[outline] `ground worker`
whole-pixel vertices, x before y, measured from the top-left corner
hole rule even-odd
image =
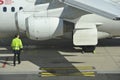
[[[22,63],[21,62],[20,59],[20,55],[22,48],[23,50],[23,45],[19,35],[15,35],[15,37],[12,41],[11,45],[14,55],[13,63],[15,67],[16,63],[16,55],[18,59],[18,64]]]

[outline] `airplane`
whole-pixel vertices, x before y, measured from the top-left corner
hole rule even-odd
[[[42,41],[45,40],[53,39],[58,37],[67,38],[72,38],[73,40],[73,44],[76,46],[81,46],[84,52],[89,51],[93,52],[94,51],[99,39],[101,39],[111,37],[120,36],[120,9],[119,4],[112,0],[63,0],[0,0],[0,38],[9,38],[18,33],[21,34],[32,40]]]

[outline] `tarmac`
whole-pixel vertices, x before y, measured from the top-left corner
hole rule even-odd
[[[120,40],[119,38],[116,38],[112,39],[108,39],[100,40],[99,43],[96,48],[95,53],[82,53],[82,49],[80,47],[76,47],[72,45],[72,41],[68,40],[57,40],[45,41],[41,43],[40,42],[37,46],[35,45],[29,45],[25,46],[24,50],[21,54],[21,58],[22,62],[21,64],[18,64],[14,67],[12,63],[13,56],[10,56],[10,58],[6,60],[7,56],[3,57],[3,53],[5,55],[10,55],[12,54],[9,48],[3,47],[0,48],[0,55],[2,55],[0,61],[0,80],[14,80],[12,79],[21,80],[45,80],[71,80],[75,79],[78,80],[82,79],[87,80],[120,80]],[[103,77],[100,79],[98,78]],[[6,76],[7,74],[7,78]]]

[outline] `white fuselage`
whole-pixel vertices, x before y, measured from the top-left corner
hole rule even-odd
[[[9,37],[10,37],[17,33],[18,31],[16,25],[16,20],[15,16],[16,18],[15,14],[22,9],[25,8],[25,10],[29,10],[32,5],[33,7],[34,5],[35,0],[0,0],[0,38]],[[29,5],[30,7],[28,7]]]

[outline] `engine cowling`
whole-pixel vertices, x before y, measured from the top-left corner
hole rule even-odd
[[[36,17],[30,16],[32,17],[27,18],[26,23],[27,21],[26,28],[26,32],[28,37],[33,40],[46,40],[57,37],[58,36],[64,35],[63,34],[63,20],[58,18],[52,17]]]

